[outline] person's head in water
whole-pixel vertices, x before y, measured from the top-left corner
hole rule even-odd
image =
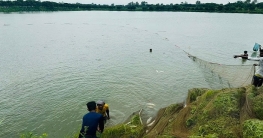
[[[94,101],[90,101],[92,102],[89,102],[86,104],[89,112],[90,111],[97,109],[96,108],[96,102]]]
[[[101,100],[100,100],[96,102],[99,110],[102,110],[105,104],[105,102]]]
[[[246,56],[241,58],[246,59],[247,59],[248,56],[247,51],[244,51],[243,57],[244,56]]]

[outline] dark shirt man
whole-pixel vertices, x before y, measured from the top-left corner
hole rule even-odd
[[[83,116],[82,126],[80,131],[79,138],[98,138],[96,137],[96,133],[97,129],[101,134],[103,132],[104,128],[104,120],[103,116],[95,111],[96,109],[96,103],[93,101],[87,103],[87,106],[89,113]]]

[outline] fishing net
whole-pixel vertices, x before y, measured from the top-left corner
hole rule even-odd
[[[169,106],[165,108],[160,109],[157,114],[155,119],[154,119],[153,123],[147,124],[146,127],[146,132],[144,136],[146,138],[153,138],[158,137],[158,134],[161,138],[162,136],[164,137],[174,135],[172,130],[173,126],[174,118],[176,118],[178,113],[183,109],[184,105],[184,103],[180,103],[178,104],[174,104]],[[153,125],[150,125],[151,124]]]
[[[186,52],[184,53],[187,53],[189,58],[193,60],[200,67],[204,74],[205,81],[209,84],[210,87],[214,89],[229,88],[233,88],[245,86],[251,84],[253,76],[255,71],[255,67],[252,65],[229,65],[214,63],[203,60],[192,55]]]

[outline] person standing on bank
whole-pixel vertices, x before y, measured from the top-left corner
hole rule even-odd
[[[103,115],[105,123],[107,122],[105,121],[110,119],[109,111],[109,107],[107,103],[106,105],[105,102],[101,100],[100,100],[96,102],[97,104],[96,112],[101,114],[102,115]]]
[[[104,129],[104,119],[102,115],[98,113],[96,113],[96,103],[95,101],[91,101],[86,104],[88,109],[88,111],[90,112],[83,116],[82,125],[79,136],[79,138],[97,138],[96,135],[96,131],[100,131],[98,132],[102,133]]]
[[[259,53],[261,54],[258,56],[261,56],[257,58],[257,57],[254,58],[250,57],[246,58],[249,60],[258,61],[260,62],[258,64],[254,64],[254,66],[259,66],[255,73],[253,77],[253,84],[255,87],[259,87],[262,86],[263,78],[263,51]],[[241,57],[243,57],[242,55]]]

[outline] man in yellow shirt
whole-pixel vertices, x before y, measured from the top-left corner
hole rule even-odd
[[[97,103],[96,112],[102,114],[104,118],[104,122],[106,123],[107,118],[109,121],[110,117],[109,112],[109,108],[108,104],[105,104],[105,102],[101,100],[100,100],[95,103]]]

